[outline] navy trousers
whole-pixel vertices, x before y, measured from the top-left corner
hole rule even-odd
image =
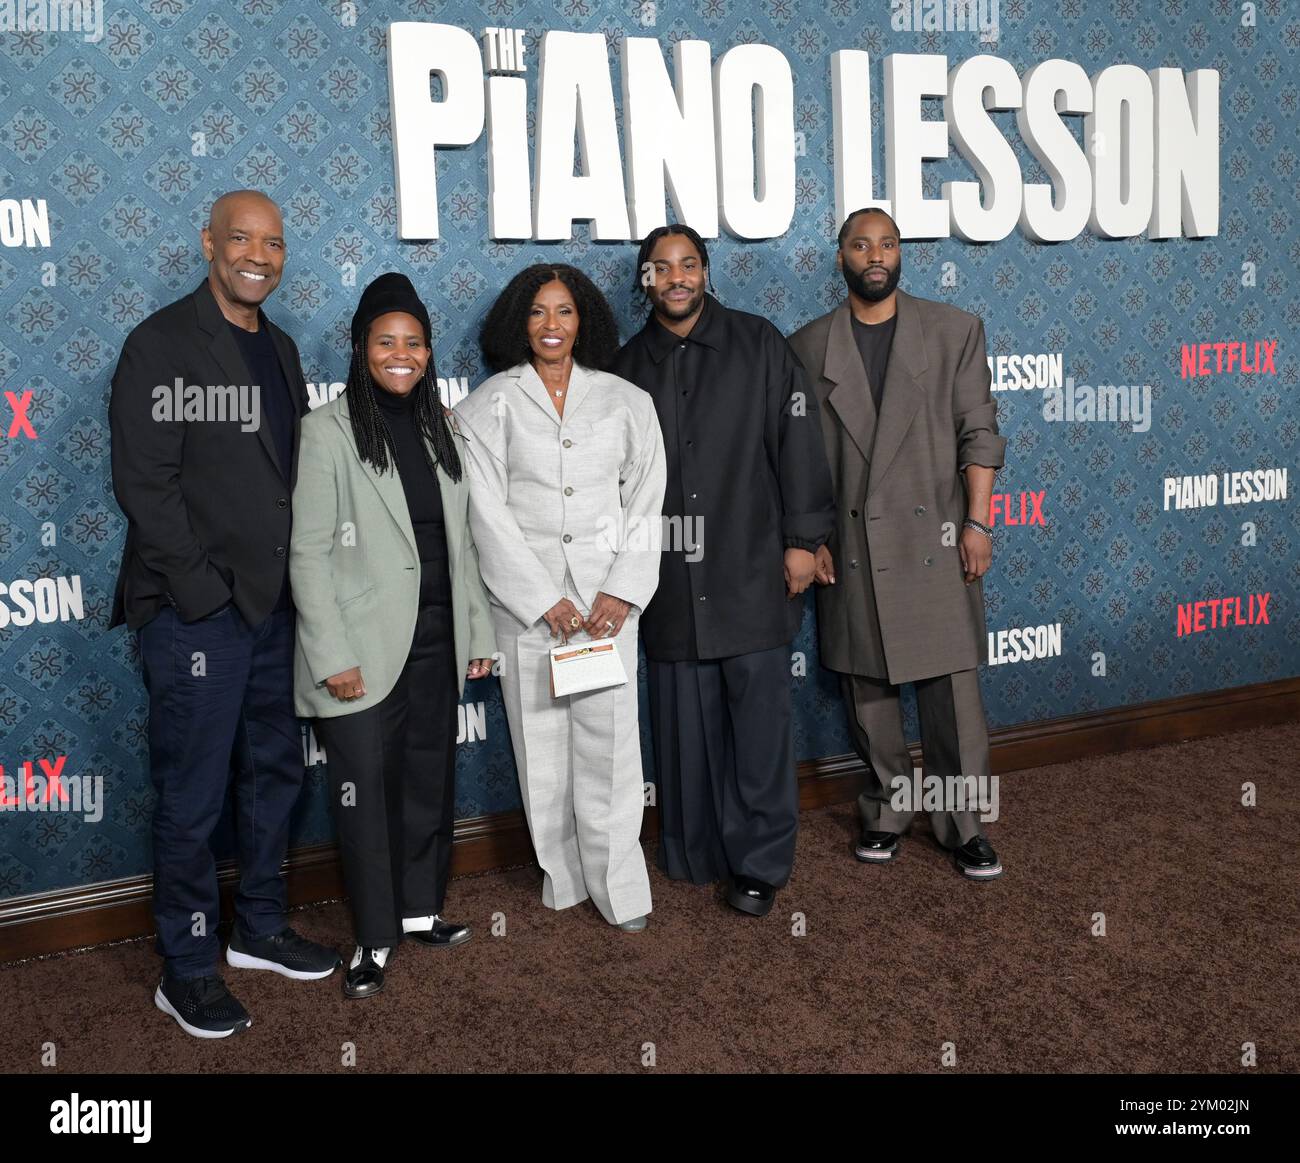
[[[708,884],[738,874],[782,888],[791,876],[798,825],[798,793],[793,745],[789,645],[713,661],[646,662],[660,823],[659,865],[670,878]]]
[[[166,960],[168,974],[183,979],[214,973],[220,951],[218,938],[219,898],[215,861],[210,841],[233,785],[235,834],[240,877],[235,897],[236,918],[246,936],[257,940],[284,930],[286,898],[280,867],[286,852],[290,816],[305,777],[302,741],[292,699],[293,609],[275,611],[260,626],[250,627],[232,604],[214,614],[187,625],[169,605],[138,632],[150,707],[149,740],[151,778],[156,792],[153,832],[156,949]]]

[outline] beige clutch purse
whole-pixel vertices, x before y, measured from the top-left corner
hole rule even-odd
[[[550,649],[550,680],[552,697],[565,696],[625,684],[628,680],[616,643],[611,639],[597,639],[583,643],[572,642]]]

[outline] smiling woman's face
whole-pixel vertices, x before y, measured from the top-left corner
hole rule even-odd
[[[403,397],[411,392],[423,374],[430,356],[421,323],[416,317],[404,312],[389,312],[374,319],[369,326],[367,342],[367,358],[371,378],[382,390]]]
[[[572,355],[580,322],[577,307],[567,286],[559,280],[551,280],[538,289],[529,312],[527,323],[528,342],[534,357],[546,362],[559,362]]]

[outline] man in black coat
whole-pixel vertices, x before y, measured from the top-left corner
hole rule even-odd
[[[304,762],[292,695],[293,612],[288,587],[287,556],[299,417],[306,411],[305,380],[295,345],[260,309],[281,278],[285,249],[280,211],[264,194],[239,190],[216,199],[201,239],[209,276],[195,291],[144,320],[128,336],[114,375],[109,409],[114,492],[129,524],[110,626],[124,623],[137,632],[150,708],[150,771],[156,794],[153,830],[156,946],[166,963],[154,1003],[195,1037],[222,1038],[250,1026],[249,1015],[217,976],[219,897],[211,840],[233,782],[235,827],[240,875],[235,897],[236,920],[226,957],[231,966],[268,969],[299,980],[328,977],[340,962],[336,952],[297,936],[285,923],[285,889],[279,871],[287,846],[290,814],[302,786]]]
[[[655,403],[668,461],[659,588],[642,615],[661,828],[659,863],[669,876],[702,884],[725,879],[729,904],[752,915],[764,915],[791,873],[799,817],[791,722],[790,649],[815,570],[815,554],[832,532],[835,508],[816,400],[783,336],[767,319],[724,307],[707,292],[708,253],[697,232],[676,224],[650,232],[642,245],[637,271],[653,310],[643,329],[624,346],[611,370],[648,391]]]

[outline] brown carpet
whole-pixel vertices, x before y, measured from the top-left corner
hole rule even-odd
[[[59,1069],[71,1072],[338,1072],[348,1042],[360,1071],[639,1071],[649,1042],[657,1071],[939,1071],[945,1042],[955,1044],[956,1072],[1232,1072],[1241,1070],[1242,1043],[1257,1045],[1256,1073],[1300,1071],[1300,855],[1300,723],[1020,772],[1002,778],[1001,818],[989,831],[1007,870],[999,881],[979,885],[960,878],[920,821],[895,865],[868,868],[851,858],[856,815],[850,804],[804,814],[794,878],[766,919],[733,914],[713,889],[668,882],[652,869],[655,912],[641,935],[612,931],[587,903],[559,914],[542,908],[535,868],[454,881],[447,913],[475,926],[472,942],[449,953],[404,945],[390,963],[386,992],[366,1001],[343,1001],[338,977],[311,984],[222,967],[229,985],[254,1016],[251,1031],[220,1043],[192,1040],[151,1004],[159,965],[147,939],[0,967],[0,1070],[38,1072],[41,1043],[56,1043]],[[344,948],[351,937],[346,906],[337,902],[294,912],[299,932]],[[1258,807],[1241,807],[1241,784],[1257,785]],[[505,936],[490,934],[494,913],[505,917]],[[1106,936],[1090,932],[1097,912],[1105,913]],[[792,935],[794,913],[805,918],[806,936]]]

